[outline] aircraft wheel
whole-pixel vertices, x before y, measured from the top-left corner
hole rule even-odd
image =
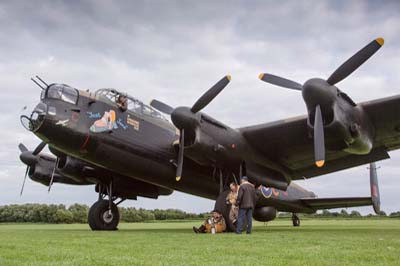
[[[116,230],[119,222],[120,217],[119,212],[117,206],[112,202],[111,213],[109,211],[109,200],[101,200],[94,203],[91,207],[89,211],[88,217],[88,221],[89,225],[92,230]]]
[[[292,218],[293,226],[297,227],[300,226],[300,220],[298,216],[293,214]]]

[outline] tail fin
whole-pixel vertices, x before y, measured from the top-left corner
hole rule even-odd
[[[379,214],[380,210],[380,195],[378,182],[377,173],[377,168],[375,163],[370,163],[370,168],[369,166],[370,172],[370,179],[371,197],[372,203],[374,210],[376,214]]]

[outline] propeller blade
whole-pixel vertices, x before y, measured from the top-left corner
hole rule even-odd
[[[57,157],[52,173],[51,178],[49,184],[48,192],[50,192],[51,188],[53,184],[55,172],[57,167],[59,163],[59,157]]]
[[[154,99],[150,102],[150,106],[151,106],[160,111],[166,114],[170,115],[174,109],[170,106],[166,104],[155,99]]]
[[[184,130],[183,128],[180,132],[180,138],[179,147],[178,160],[176,176],[176,181],[180,181],[180,180],[182,176],[183,163],[184,155]]]
[[[259,79],[265,82],[278,86],[296,90],[302,90],[302,85],[296,82],[277,76],[270,74],[265,73],[261,73],[259,76]]]
[[[338,68],[331,74],[327,81],[330,85],[334,85],[344,79],[348,76],[358,68],[365,62],[376,52],[383,46],[384,42],[384,38],[377,38],[364,47],[351,57]]]
[[[317,105],[315,113],[314,128],[314,145],[315,159],[315,163],[317,167],[321,167],[324,165],[325,161],[325,149],[324,136],[324,132],[322,116],[321,109],[319,105]]]
[[[230,81],[231,80],[231,76],[230,75],[226,75],[212,87],[200,97],[192,107],[191,110],[193,113],[197,113],[210,103],[227,85]]]
[[[26,180],[27,174],[28,176],[29,168],[31,167],[27,166],[23,182],[20,193],[20,196],[22,196]]]
[[[45,142],[41,142],[35,149],[32,153],[33,155],[37,155],[38,154],[42,151],[46,144]]]
[[[23,144],[21,142],[18,146],[19,150],[20,148],[21,153],[24,152],[28,151],[27,147]]]

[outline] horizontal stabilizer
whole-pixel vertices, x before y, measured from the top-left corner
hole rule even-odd
[[[346,198],[319,198],[301,199],[302,203],[304,204],[312,209],[317,210],[322,209],[345,208],[350,207],[365,206],[372,205],[372,198],[370,197],[350,197]]]

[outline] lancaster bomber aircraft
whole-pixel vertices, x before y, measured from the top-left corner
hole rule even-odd
[[[148,105],[131,96],[114,89],[101,89],[94,92],[79,90],[64,84],[48,84],[39,77],[32,80],[42,88],[40,100],[30,116],[21,116],[21,123],[43,141],[32,151],[20,144],[20,159],[27,167],[21,194],[26,180],[26,176],[51,188],[54,182],[75,185],[94,185],[99,198],[90,208],[88,222],[92,230],[115,230],[119,222],[118,204],[125,200],[140,197],[156,198],[163,195],[169,195],[175,190],[216,200],[216,206],[224,215],[231,230],[233,225],[228,219],[225,197],[229,182],[237,182],[244,173],[257,188],[258,199],[254,213],[255,220],[266,221],[274,219],[278,210],[293,213],[293,225],[298,226],[300,222],[297,213],[313,213],[320,209],[370,205],[378,212],[380,203],[375,162],[389,158],[388,151],[400,148],[400,95],[357,104],[344,92],[334,85],[346,78],[376,52],[383,44],[384,40],[378,37],[345,62],[327,79],[313,78],[302,84],[270,74],[259,74],[261,80],[278,86],[301,91],[308,111],[306,115],[274,122],[234,129],[211,117],[202,111],[226,86],[231,81],[231,76],[225,76],[206,92],[190,107],[172,107],[155,99]],[[371,196],[348,198],[320,198],[296,184],[294,180],[314,177],[357,166],[370,163]],[[53,155],[40,153],[46,144]]]

